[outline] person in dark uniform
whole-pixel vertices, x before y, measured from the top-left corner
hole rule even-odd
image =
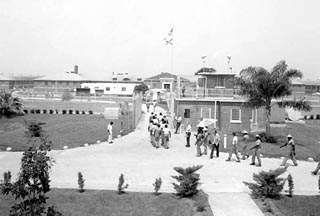
[[[261,160],[260,156],[261,148],[261,139],[259,135],[256,135],[256,140],[255,145],[249,150],[253,150],[252,159],[252,163],[249,165],[255,165],[255,158],[257,157],[258,164],[255,166],[261,167]]]

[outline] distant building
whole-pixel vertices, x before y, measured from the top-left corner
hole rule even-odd
[[[292,83],[292,95],[294,96],[298,96],[303,97],[306,95],[319,94],[320,96],[320,79],[316,79],[314,80],[294,80]]]
[[[87,89],[87,94],[99,96],[105,95],[124,96],[131,96],[134,94],[134,90],[135,86],[139,84],[139,82],[130,82],[132,83],[124,82],[120,82],[122,81],[116,82],[110,81],[108,82],[85,82],[80,85],[81,89],[79,87],[77,90],[77,95],[79,92],[86,93],[85,89]]]
[[[182,77],[178,77],[178,76],[167,72],[163,72],[155,76],[150,77],[145,79],[144,82],[150,89],[163,89],[167,91],[171,91],[170,90],[174,91],[178,89],[178,82],[180,85],[180,87],[186,85],[191,82],[189,80]]]
[[[0,90],[9,90],[10,88],[10,82],[14,81],[13,80],[13,79],[0,74]]]

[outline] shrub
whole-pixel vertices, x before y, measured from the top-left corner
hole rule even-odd
[[[283,189],[285,181],[283,178],[279,178],[279,176],[286,172],[287,168],[285,167],[283,168],[279,168],[275,170],[263,171],[257,174],[253,173],[253,180],[257,183],[252,183],[244,182],[244,184],[248,186],[251,191],[253,196],[255,197],[262,198],[278,198],[280,197],[280,193]]]
[[[261,141],[267,143],[277,143],[277,138],[272,136],[272,135],[267,134],[264,132],[263,132],[259,134],[261,138]]]
[[[78,172],[78,178],[79,192],[81,192],[81,193],[85,191],[84,189],[84,185],[85,179],[84,180],[83,176],[81,172]]]
[[[117,189],[119,195],[123,194],[124,192],[125,194],[125,189],[127,189],[129,185],[127,184],[125,184],[124,176],[122,173],[119,178],[118,189],[118,191]]]
[[[85,111],[82,111],[82,114],[86,114]]]
[[[179,183],[180,184],[173,183],[174,188],[177,192],[176,195],[182,197],[191,197],[197,194],[198,192],[197,186],[199,185],[200,175],[195,172],[197,171],[203,167],[202,165],[198,165],[196,166],[189,167],[187,168],[176,167],[173,169],[181,175],[176,176],[172,176],[172,178],[176,179]]]
[[[47,114],[47,110],[45,108],[43,111],[43,114]]]
[[[68,112],[66,110],[62,110],[62,114],[66,114]]]
[[[89,114],[92,115],[93,113],[92,109],[91,111],[90,109]]]
[[[28,109],[24,109],[23,112],[26,114],[28,114]]]
[[[32,108],[30,111],[31,114],[34,114],[35,112],[34,108],[33,110]]]
[[[76,110],[75,113],[78,114],[80,113],[79,110]]]
[[[49,112],[51,114],[55,113],[53,112],[55,111],[50,109]]]
[[[291,197],[292,197],[293,193],[294,183],[293,184],[293,179],[291,174],[289,174],[287,178],[288,182],[288,196]]]
[[[62,212],[61,214],[58,210],[56,210],[55,206],[50,206],[49,208],[48,206],[47,216],[62,216]]]
[[[35,112],[37,114],[41,114],[41,110],[40,109],[36,109]]]
[[[69,110],[69,114],[73,114],[73,110]]]
[[[48,198],[46,194],[50,189],[49,171],[53,162],[51,158],[47,154],[50,149],[51,142],[48,139],[41,127],[42,123],[31,122],[27,125],[28,130],[26,134],[29,139],[27,144],[32,144],[32,147],[23,153],[21,160],[21,165],[19,174],[16,183],[1,184],[1,190],[3,194],[8,195],[10,194],[15,197],[16,202],[12,207],[11,205],[10,215],[22,215],[20,216],[29,215],[44,215],[46,211],[46,201]],[[40,145],[36,148],[36,144]]]
[[[11,178],[12,176],[10,171],[6,172],[4,172],[3,175],[3,181],[1,181],[1,184],[10,184],[11,182]]]
[[[316,116],[316,119],[320,120],[318,119],[320,119],[320,115],[318,113]]]
[[[198,202],[196,209],[197,212],[202,212],[206,211],[206,206],[203,204],[199,204]]]
[[[310,119],[313,120],[314,118],[314,116],[312,115],[310,115]]]
[[[156,178],[155,182],[153,184],[155,193],[154,191],[155,196],[156,195],[159,195],[159,191],[161,187],[162,183],[162,179],[159,177],[160,178]]]

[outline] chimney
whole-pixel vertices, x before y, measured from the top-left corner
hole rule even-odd
[[[74,68],[74,73],[77,74],[78,74],[78,65],[75,65]]]

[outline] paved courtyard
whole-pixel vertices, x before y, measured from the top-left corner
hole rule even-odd
[[[79,148],[49,152],[55,161],[51,175],[51,187],[62,188],[77,188],[77,174],[80,170],[86,179],[85,188],[90,189],[110,189],[115,190],[117,186],[120,174],[123,173],[126,181],[129,185],[128,191],[142,191],[149,192],[153,191],[153,187],[152,183],[159,177],[163,178],[162,192],[174,192],[172,184],[173,180],[171,176],[176,174],[173,168],[177,166],[205,165],[199,171],[202,184],[201,186],[204,191],[209,194],[209,201],[214,215],[218,216],[239,215],[254,216],[263,215],[255,204],[250,198],[248,189],[244,186],[243,181],[252,181],[252,174],[264,170],[274,169],[280,166],[281,159],[262,158],[262,167],[255,167],[249,166],[250,161],[248,160],[237,163],[234,161],[226,162],[227,154],[222,152],[219,158],[209,159],[208,155],[199,158],[195,157],[196,150],[194,145],[190,148],[185,148],[185,138],[184,134],[173,134],[170,144],[170,149],[156,149],[151,146],[147,129],[149,113],[141,115],[141,119],[135,131],[121,138],[115,140],[113,144],[106,143],[106,142]],[[318,194],[318,177],[310,175],[310,171],[316,167],[316,162],[299,161],[299,167],[289,166],[287,174],[290,173],[293,177],[295,186],[294,193],[304,195],[313,195]],[[17,152],[0,152],[0,173],[9,170],[14,174],[18,173],[21,153]],[[190,142],[195,143],[193,135]],[[234,207],[230,208],[231,201]]]

